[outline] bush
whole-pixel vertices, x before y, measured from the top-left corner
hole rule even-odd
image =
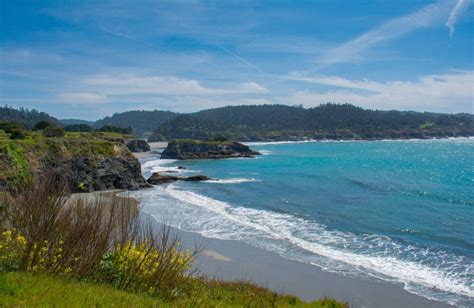
[[[218,135],[213,138],[214,141],[223,142],[228,141],[228,140],[225,136],[221,135]]]
[[[169,298],[179,293],[180,282],[188,275],[194,253],[181,251],[178,238],[172,235],[169,228],[165,228],[161,233],[153,229],[139,218],[139,208],[133,200],[112,195],[95,195],[91,197],[69,196],[67,187],[56,184],[63,183],[58,176],[48,176],[33,183],[19,195],[4,197],[4,209],[0,214],[0,231],[2,235],[0,239],[0,269],[40,272],[82,279],[88,279],[111,283],[121,289],[145,292]]]
[[[93,130],[94,129],[90,126],[86,124],[74,124],[70,125],[64,126],[64,130],[68,132],[92,132]]]
[[[41,121],[39,122],[38,122],[34,125],[33,130],[37,131],[42,130],[44,130],[48,128],[53,128],[57,127],[56,125],[50,122],[46,121]]]
[[[178,290],[191,266],[192,262],[191,252],[187,251],[179,251],[179,242],[174,240],[167,242],[166,246],[156,242],[152,235],[146,239],[142,239],[135,242],[129,241],[122,245],[117,245],[114,250],[107,253],[102,260],[101,267],[103,275],[108,278],[110,283],[114,284],[117,288],[130,290],[145,291],[150,294],[159,296],[163,298],[170,299],[178,294]]]
[[[10,134],[10,139],[24,139],[27,135],[24,129],[25,129],[23,125],[21,123],[13,122],[0,122],[0,129],[2,129],[5,133]]]
[[[14,129],[10,131],[10,139],[14,139],[12,140],[19,139],[23,139],[27,136],[26,132],[20,129]]]
[[[42,132],[45,137],[62,137],[66,134],[65,133],[64,129],[57,127],[47,127],[49,128],[45,128]]]
[[[5,132],[10,134],[14,131],[17,130],[21,130],[21,131],[25,129],[23,125],[21,123],[15,122],[0,122],[0,129],[4,130]]]
[[[132,134],[132,129],[131,127],[125,128],[109,125],[105,125],[95,131],[102,132],[114,132],[124,134]]]
[[[11,271],[18,270],[20,265],[20,259],[24,254],[26,247],[27,243],[25,237],[18,233],[13,230],[4,230],[0,235],[0,272],[6,272]]]

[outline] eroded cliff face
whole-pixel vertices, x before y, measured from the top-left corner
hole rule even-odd
[[[161,157],[163,159],[218,159],[223,158],[246,157],[253,157],[260,154],[259,153],[251,150],[248,146],[237,142],[228,142],[208,141],[186,140],[176,140],[168,143],[167,148],[162,152]]]
[[[60,175],[61,181],[65,181],[70,187],[73,192],[88,192],[113,189],[136,189],[149,186],[141,174],[141,167],[139,162],[133,155],[125,144],[104,139],[104,138],[86,134],[70,134],[60,138],[47,138],[38,134],[32,133],[26,140],[10,140],[6,138],[0,138],[0,190],[20,191],[23,186],[36,177],[52,172]]]

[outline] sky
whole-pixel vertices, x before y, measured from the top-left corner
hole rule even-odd
[[[114,113],[130,110],[166,110],[186,112],[229,105],[281,104],[313,107],[323,103],[349,103],[369,109],[391,109],[455,113],[462,112],[474,113],[474,0],[401,0],[397,1],[373,0],[266,1],[252,0],[225,1],[181,0],[158,1],[88,0],[0,0],[0,104],[44,111],[59,118],[75,118],[95,120]]]

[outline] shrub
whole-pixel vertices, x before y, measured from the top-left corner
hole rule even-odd
[[[64,126],[64,130],[70,132],[92,132],[93,130],[94,129],[90,126],[86,124],[72,124],[70,125]]]
[[[14,129],[10,131],[10,139],[23,139],[27,136],[25,132],[26,131],[24,131],[20,129]]]
[[[24,130],[24,126],[20,123],[16,122],[0,122],[0,129],[4,130],[6,134],[7,133],[12,133],[12,131],[17,130]]]
[[[189,272],[194,254],[181,251],[179,240],[166,227],[161,233],[144,223],[139,217],[139,208],[132,199],[100,194],[89,197],[77,196],[69,196],[67,187],[57,183],[64,183],[59,176],[49,175],[33,183],[18,195],[4,197],[4,210],[0,212],[0,231],[5,234],[0,240],[0,245],[9,249],[1,249],[1,269],[41,272],[84,279],[90,279],[111,283],[121,289],[127,289],[154,294],[169,298],[179,293],[179,285]]]
[[[109,125],[105,125],[96,130],[96,131],[101,132],[114,132],[124,134],[132,134],[132,128],[130,127],[125,128]]]
[[[45,128],[42,132],[45,137],[63,137],[65,134],[64,129],[57,127],[47,127],[49,128]]]
[[[213,139],[214,141],[223,142],[228,141],[228,139],[223,135],[216,135]]]
[[[14,230],[6,230],[0,233],[0,272],[4,272],[18,270],[20,265],[20,257],[24,254],[27,244],[25,237]]]
[[[102,260],[101,266],[102,272],[107,279],[119,289],[130,289],[138,291],[144,291],[152,295],[156,295],[167,299],[171,299],[180,293],[180,287],[185,279],[192,263],[192,254],[188,251],[179,251],[179,241],[174,240],[161,243],[157,242],[152,235],[144,239],[140,239],[135,242],[129,241],[122,245],[117,245],[113,250],[106,254]]]
[[[10,139],[24,139],[26,136],[26,132],[24,131],[24,127],[21,123],[13,122],[0,122],[0,129],[2,129],[5,133],[10,134]]]
[[[42,130],[44,130],[48,128],[53,128],[57,127],[56,125],[50,122],[46,121],[39,121],[34,125],[33,130],[37,131]]]

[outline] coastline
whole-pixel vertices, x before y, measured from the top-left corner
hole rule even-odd
[[[267,288],[278,293],[295,295],[305,301],[309,301],[325,297],[329,297],[347,303],[352,307],[427,307],[440,308],[453,306],[419,296],[404,290],[402,285],[398,285],[381,280],[366,280],[348,277],[335,273],[325,271],[317,266],[284,258],[276,253],[262,249],[240,241],[218,239],[205,237],[198,233],[186,231],[166,225],[175,234],[179,235],[183,248],[191,250],[197,246],[202,248],[196,257],[195,267],[198,275],[227,281],[238,280],[244,280]],[[161,230],[165,226],[157,221],[150,214],[143,212],[142,218],[152,223],[157,230]]]
[[[429,138],[423,139],[419,138],[401,139],[318,139],[296,140],[268,141],[252,141],[248,142],[246,141],[242,141],[243,144],[250,146],[268,145],[289,144],[312,143],[322,143],[357,142],[408,142],[431,141],[454,140],[467,140],[474,139],[474,136],[465,137],[464,135],[460,137],[455,137],[433,138]]]
[[[172,228],[175,232],[179,232],[184,246],[192,249],[197,241],[205,243],[203,251],[197,256],[197,266],[201,274],[211,278],[216,278],[226,280],[248,280],[281,293],[289,293],[307,301],[326,296],[347,302],[353,307],[451,307],[450,305],[423,297],[409,292],[404,289],[403,285],[376,279],[368,281],[364,278],[354,278],[326,271],[318,266],[287,259],[273,252],[258,248],[240,241],[226,240],[205,237],[200,234]],[[153,147],[153,151],[141,156],[142,159],[157,158],[160,148]],[[351,140],[345,142],[354,142],[363,140]],[[322,142],[320,140],[302,142]],[[286,143],[303,143],[287,141]],[[153,220],[153,224],[161,224]],[[430,141],[432,139],[417,139]],[[264,142],[255,145],[268,144]],[[328,142],[342,142],[337,140]],[[405,139],[401,141],[411,141]]]

